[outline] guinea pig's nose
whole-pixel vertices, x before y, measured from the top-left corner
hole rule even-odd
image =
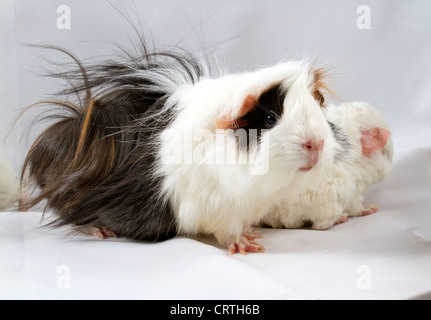
[[[324,139],[316,141],[310,140],[309,140],[303,144],[303,148],[311,152],[312,151],[320,151],[323,149],[324,145]]]
[[[306,165],[302,168],[300,169],[303,171],[307,171],[311,170],[314,166],[318,164],[320,157],[322,149],[323,151],[324,144],[324,140],[322,139],[320,140],[308,140],[302,145],[303,149],[305,149],[306,152],[305,157]]]

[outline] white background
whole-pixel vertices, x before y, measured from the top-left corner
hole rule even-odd
[[[114,5],[102,0],[43,0],[1,0],[0,8],[0,133],[7,155],[18,171],[30,141],[19,142],[28,125],[28,117],[18,123],[11,132],[10,125],[23,108],[54,93],[63,85],[40,75],[49,64],[44,60],[65,61],[58,53],[27,47],[23,44],[51,44],[65,47],[83,59],[110,57],[118,51],[113,43],[129,47],[135,33],[120,12],[128,12],[132,20],[138,21],[149,38],[159,47],[179,46],[191,51],[204,49],[215,54],[233,73],[271,65],[283,60],[313,57],[330,65],[332,88],[343,101],[366,101],[383,112],[392,128],[395,147],[394,172],[390,178],[370,192],[366,200],[380,204],[381,212],[366,218],[352,220],[325,233],[311,233],[305,230],[264,230],[266,254],[241,257],[227,257],[223,248],[207,246],[194,240],[178,239],[155,245],[120,242],[89,242],[63,239],[56,233],[38,228],[38,218],[11,214],[0,218],[0,234],[3,245],[9,244],[7,259],[0,258],[0,279],[10,292],[0,289],[0,297],[36,297],[98,297],[287,298],[383,298],[406,298],[421,294],[431,289],[430,205],[431,173],[431,1],[351,1],[341,0],[319,1],[234,0],[226,1],[175,0],[163,1],[113,1]],[[61,292],[55,287],[56,269],[63,264],[70,266],[74,279],[74,291]],[[153,262],[140,264],[126,259],[126,251],[135,257],[141,249],[146,257],[156,257],[177,266],[175,278],[170,267]],[[372,290],[359,290],[355,283],[360,275],[356,269],[363,265],[370,267],[372,274]],[[71,8],[71,30],[57,29],[57,7],[65,4]],[[371,29],[359,29],[356,23],[361,14],[356,11],[360,5],[369,5]],[[255,279],[256,292],[240,278],[239,274]],[[136,279],[156,291],[139,291]],[[105,268],[101,268],[94,258],[98,255]],[[111,265],[114,256],[118,267]],[[189,281],[192,276],[200,281]],[[98,266],[98,273],[91,268]]]
[[[163,1],[115,1],[111,4],[103,0],[70,0],[18,1],[4,0],[0,2],[0,71],[0,134],[3,138],[9,131],[9,125],[23,108],[54,93],[59,87],[59,82],[38,76],[50,65],[43,60],[65,61],[63,56],[44,50],[27,47],[23,44],[52,44],[64,47],[77,54],[81,59],[107,57],[119,52],[113,44],[120,44],[130,48],[134,32],[126,20],[119,11],[128,13],[132,20],[139,22],[148,39],[152,39],[158,47],[180,46],[191,51],[205,49],[216,54],[232,72],[251,70],[257,67],[271,65],[282,60],[309,57],[314,57],[330,66],[332,88],[343,101],[359,100],[369,102],[384,113],[392,127],[396,149],[405,149],[413,144],[427,145],[429,140],[424,131],[431,121],[431,2],[426,0],[418,1],[345,1],[340,0],[322,1],[313,0],[283,1],[240,0],[222,1],[175,0]],[[6,141],[8,155],[14,159],[16,167],[28,146],[24,141],[18,154],[15,146],[25,126],[23,121]],[[56,9],[63,4],[69,6],[71,11],[71,29],[57,29],[57,20],[60,16]],[[361,15],[357,13],[358,6],[366,4],[370,9],[370,29],[359,29],[356,24]]]

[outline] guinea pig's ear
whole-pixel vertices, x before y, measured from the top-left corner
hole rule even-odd
[[[390,135],[389,131],[383,128],[372,128],[370,129],[361,131],[361,139],[360,139],[362,147],[362,154],[366,156],[370,154],[375,151],[380,150],[384,148],[387,142]]]
[[[257,99],[253,95],[249,94],[245,98],[237,114],[227,113],[222,114],[217,118],[216,125],[216,129],[233,129],[242,127],[241,123],[239,123],[241,118],[248,113],[254,109],[257,105]]]
[[[314,80],[311,90],[312,95],[322,108],[325,107],[325,100],[324,93],[328,93],[332,95],[335,95],[333,91],[329,88],[327,82],[326,83],[327,75],[327,65],[320,67],[313,70]]]

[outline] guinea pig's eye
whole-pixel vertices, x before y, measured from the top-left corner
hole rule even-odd
[[[277,122],[277,115],[273,112],[269,112],[266,116],[265,123],[268,128],[271,128],[275,126]]]

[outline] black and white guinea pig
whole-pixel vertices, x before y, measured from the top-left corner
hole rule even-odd
[[[331,105],[327,107],[326,112],[328,121],[333,129],[334,137],[342,147],[343,151],[336,156],[333,168],[328,173],[325,179],[317,187],[305,189],[295,197],[288,193],[282,202],[272,208],[262,221],[264,225],[268,225],[275,228],[296,228],[301,227],[306,223],[312,223],[312,229],[323,230],[339,223],[346,222],[348,217],[369,215],[377,211],[379,207],[372,205],[364,207],[363,203],[366,190],[373,184],[380,182],[388,176],[392,169],[393,146],[389,128],[382,114],[367,103],[359,102],[353,102],[340,105]]]
[[[317,184],[332,165],[336,150],[331,139],[332,130],[323,113],[325,89],[324,69],[306,61],[285,62],[249,73],[227,74],[206,58],[183,52],[152,52],[142,43],[142,51],[136,55],[85,66],[72,54],[60,48],[55,48],[71,57],[78,66],[77,70],[54,74],[71,84],[55,98],[34,104],[50,104],[58,107],[57,118],[36,140],[28,152],[23,169],[35,187],[27,208],[46,199],[46,209],[55,212],[54,226],[71,225],[100,237],[118,236],[150,241],[160,241],[179,235],[211,234],[231,252],[263,252],[263,247],[254,240],[261,236],[251,231],[251,226],[259,222],[270,207],[288,193]]]

